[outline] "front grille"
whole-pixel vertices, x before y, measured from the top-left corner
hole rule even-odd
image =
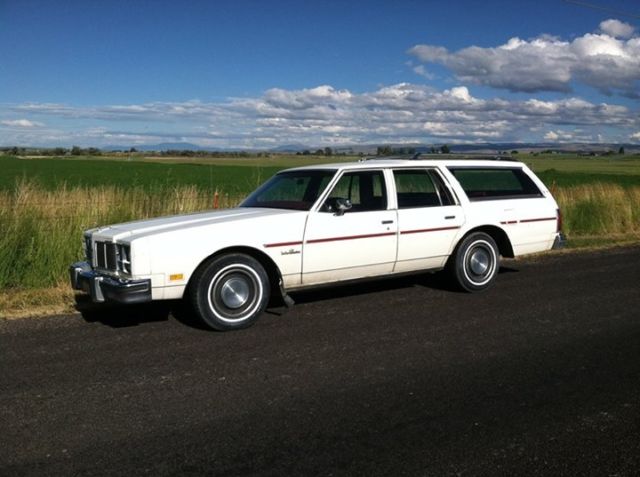
[[[97,241],[95,244],[95,267],[101,269],[119,273],[131,274],[130,248],[129,245]]]

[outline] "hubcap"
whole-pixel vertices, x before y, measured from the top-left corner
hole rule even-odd
[[[237,309],[243,306],[248,301],[250,293],[250,286],[245,279],[237,277],[233,277],[226,281],[221,287],[220,294],[222,300],[225,306],[231,309]]]
[[[486,273],[490,265],[490,258],[488,254],[485,250],[481,249],[476,249],[472,254],[469,260],[469,266],[473,274],[478,275],[482,275]]]

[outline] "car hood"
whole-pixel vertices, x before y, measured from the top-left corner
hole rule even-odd
[[[87,231],[96,239],[111,241],[122,240],[128,241],[146,236],[173,231],[219,224],[223,224],[253,219],[300,213],[300,211],[279,209],[255,208],[235,208],[213,211],[207,211],[195,213],[162,217],[111,225]]]

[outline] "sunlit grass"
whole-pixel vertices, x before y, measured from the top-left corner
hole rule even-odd
[[[563,213],[564,221],[564,230],[570,237],[591,236],[603,236],[635,233],[640,232],[640,187],[623,187],[611,184],[594,184],[565,188],[557,188],[554,195]]]
[[[166,215],[186,213],[214,208],[215,193],[206,193],[194,186],[159,187],[155,188],[106,186],[86,188],[61,186],[53,190],[45,190],[32,181],[20,180],[11,192],[0,192],[0,288],[53,286],[65,281],[67,266],[82,257],[82,231],[97,226]],[[554,194],[563,212],[565,233],[572,238],[640,233],[640,187],[624,187],[608,184],[595,184],[566,188],[555,188]],[[232,196],[219,192],[217,202],[219,208],[234,207],[242,199],[238,195]]]
[[[177,186],[149,190],[141,187],[123,188],[112,186],[86,188],[62,186],[54,190],[47,190],[30,181],[20,180],[12,192],[0,192],[0,226],[2,230],[0,237],[0,288],[53,286],[66,279],[66,270],[69,264],[82,256],[82,231],[97,226],[153,217],[186,213],[214,208],[216,192],[207,195],[194,186]],[[223,208],[238,204],[240,197],[219,192],[217,201],[218,207]]]

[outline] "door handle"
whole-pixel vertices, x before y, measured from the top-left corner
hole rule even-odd
[[[447,220],[455,219],[455,216],[453,215],[449,215],[451,216],[446,216],[444,217],[446,221]]]
[[[393,224],[394,221],[392,220],[383,220],[382,223],[383,225],[392,224]]]

